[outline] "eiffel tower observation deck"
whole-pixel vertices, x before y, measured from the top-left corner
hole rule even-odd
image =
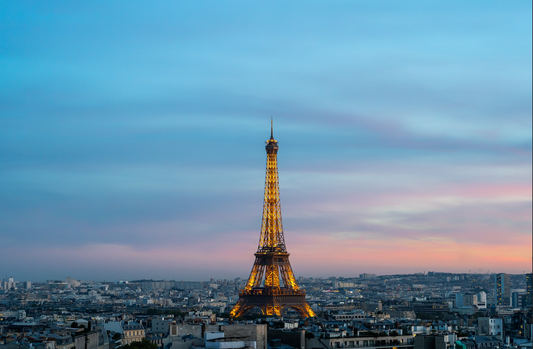
[[[263,213],[261,231],[258,248],[255,254],[255,261],[246,285],[239,293],[239,300],[230,312],[231,317],[239,317],[254,308],[259,308],[264,315],[280,315],[284,308],[291,308],[297,311],[303,318],[316,316],[305,299],[305,293],[297,284],[289,260],[289,254],[286,249],[284,237],[280,204],[277,160],[278,144],[273,135],[273,129],[271,120],[271,138],[266,141],[266,147],[267,159]]]

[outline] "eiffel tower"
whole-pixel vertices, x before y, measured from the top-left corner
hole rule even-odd
[[[232,318],[241,316],[253,308],[260,308],[264,315],[280,315],[283,308],[291,308],[297,311],[303,318],[316,316],[305,299],[305,291],[301,290],[297,284],[289,260],[289,254],[286,249],[283,230],[280,204],[277,160],[278,144],[273,135],[273,126],[271,120],[271,138],[266,143],[267,162],[263,211],[261,234],[254,264],[246,285],[239,293],[239,300],[230,312]]]

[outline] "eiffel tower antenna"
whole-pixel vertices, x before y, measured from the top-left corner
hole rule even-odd
[[[267,164],[266,169],[264,203],[260,237],[253,267],[244,289],[240,290],[238,301],[229,314],[232,318],[239,317],[254,308],[259,308],[264,315],[280,315],[284,308],[291,308],[297,311],[303,318],[316,316],[305,299],[305,291],[301,290],[297,284],[289,260],[289,254],[286,249],[283,230],[280,203],[278,174],[277,161],[278,143],[273,137],[273,121],[271,118],[271,138],[266,141]]]

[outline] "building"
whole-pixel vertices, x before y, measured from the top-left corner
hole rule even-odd
[[[481,336],[495,336],[501,340],[503,340],[504,333],[503,328],[503,319],[499,318],[479,317],[478,322],[477,334]]]
[[[363,313],[365,312],[355,312],[345,313],[343,312],[339,314],[331,314],[330,317],[335,321],[341,321],[345,322],[347,321],[351,321],[355,319],[365,319],[366,317],[367,316]]]
[[[477,308],[480,309],[486,309],[487,307],[487,297],[486,292],[482,291],[480,291],[476,293],[477,297]]]
[[[138,342],[142,341],[143,338],[145,338],[145,330],[143,326],[136,322],[130,322],[122,325],[123,331],[123,339],[122,343],[125,344],[129,344],[133,342]]]
[[[400,335],[398,336],[366,336],[323,338],[314,337],[314,338],[306,338],[306,348],[314,349],[315,348],[325,349],[344,348],[394,348],[413,349],[413,343],[414,339],[412,335]]]
[[[524,301],[527,301],[527,298],[525,297],[525,293],[519,292],[512,292],[511,295],[511,307],[515,309],[522,308],[524,307]]]
[[[429,299],[425,301],[417,301],[412,303],[413,308],[415,313],[419,316],[423,314],[435,315],[443,313],[448,313],[450,310],[450,303],[447,299],[441,298],[437,298],[433,299]]]
[[[267,349],[267,324],[243,324],[231,325],[207,324],[203,323],[201,324],[170,324],[170,340],[172,349],[187,349],[204,346],[211,349],[234,348],[232,349],[245,348]]]
[[[533,304],[532,284],[532,273],[528,273],[530,274],[526,274],[525,278],[526,280],[526,286],[525,303],[523,300],[523,307],[531,307]]]
[[[144,327],[140,324],[136,322],[130,321],[111,321],[104,324],[104,330],[121,334],[122,340],[122,344],[129,344],[135,342],[142,341],[142,339],[146,337]]]
[[[503,342],[499,339],[495,337],[491,336],[474,336],[474,340],[478,349],[498,349],[502,347]]]
[[[495,305],[501,305],[508,306],[512,303],[510,298],[511,296],[510,287],[511,287],[510,276],[509,274],[502,273],[500,274],[495,274],[494,285],[495,283]]]
[[[169,334],[170,328],[171,323],[172,325],[173,319],[169,318],[157,318],[153,317],[151,323],[151,329],[152,333],[159,334]]]
[[[449,349],[454,348],[457,338],[455,334],[447,333],[437,334],[419,335],[414,338],[414,349]]]

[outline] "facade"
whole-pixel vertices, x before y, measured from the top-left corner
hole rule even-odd
[[[413,349],[414,339],[412,335],[406,336],[383,336],[379,337],[375,336],[362,337],[348,337],[326,338],[310,338],[306,339],[306,348],[312,349],[315,348],[327,349],[342,348],[397,348]]]
[[[173,320],[172,319],[164,318],[152,318],[151,325],[151,329],[152,333],[159,334],[168,334],[170,330],[170,324],[171,326]]]
[[[145,338],[145,330],[143,326],[138,323],[134,322],[130,322],[127,324],[122,325],[123,331],[123,338],[122,343],[125,344],[129,344],[133,342],[138,342],[142,341],[143,338]]]
[[[457,339],[456,334],[446,333],[444,334],[433,334],[416,336],[414,339],[414,349],[450,349],[455,347],[455,343]]]
[[[533,304],[532,281],[533,283],[532,277],[532,273],[528,273],[530,274],[526,274],[525,278],[526,280],[526,288],[525,303],[523,300],[523,306],[526,307],[531,307]]]
[[[508,274],[502,273],[500,274],[496,274],[494,279],[495,289],[495,305],[509,306],[511,302],[510,296],[511,298],[510,286],[511,288],[510,275]]]
[[[486,292],[482,291],[476,293],[477,297],[477,308],[480,309],[486,309],[487,307],[487,297]]]
[[[121,334],[122,340],[122,344],[129,344],[135,342],[142,341],[142,339],[146,337],[145,329],[141,324],[132,321],[128,322],[122,321],[111,321],[104,324],[104,330]]]
[[[503,343],[501,340],[496,337],[492,336],[474,336],[474,340],[478,349],[500,349]]]
[[[335,321],[349,321],[357,319],[365,319],[366,315],[362,312],[352,312],[354,313],[338,314],[333,314],[329,316]]]
[[[502,340],[504,335],[504,324],[502,318],[479,317],[478,320],[478,329],[477,334],[483,336],[494,336]]]
[[[246,325],[224,325],[220,326],[220,330],[224,333],[226,338],[240,338],[248,344],[248,342],[255,342],[255,347],[258,349],[267,349],[267,324],[248,324]]]
[[[98,349],[99,347],[99,334],[95,332],[90,332],[89,334],[76,336],[74,339],[74,345],[76,348],[91,349]]]
[[[215,349],[246,348],[267,349],[267,324],[239,324],[235,325],[203,324],[170,324],[170,338],[172,349],[189,349],[193,347],[205,346],[207,348]]]
[[[450,304],[449,300],[441,298],[436,299],[429,299],[429,300],[413,302],[412,307],[413,305],[414,311],[417,315],[422,314],[431,314],[433,315],[441,313],[448,313],[450,310]]]

